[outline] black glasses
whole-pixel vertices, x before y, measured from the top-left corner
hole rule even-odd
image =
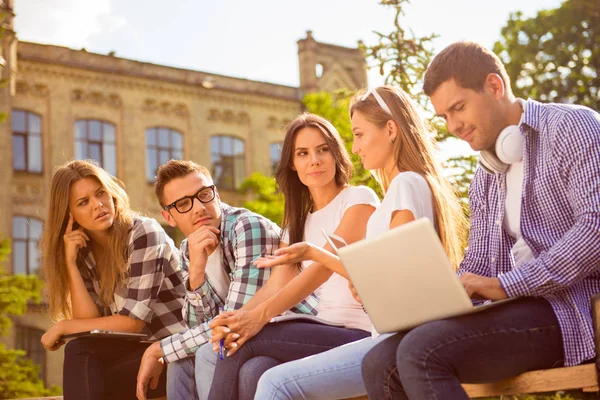
[[[212,201],[215,197],[215,184],[207,187],[201,188],[198,192],[193,195],[183,197],[164,207],[165,211],[170,211],[173,207],[180,213],[186,213],[190,211],[193,207],[194,199],[198,199],[201,203],[208,203]]]

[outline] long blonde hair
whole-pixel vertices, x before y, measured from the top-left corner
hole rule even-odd
[[[50,199],[48,211],[41,240],[42,263],[47,286],[51,316],[55,320],[68,319],[72,317],[72,311],[63,238],[66,230],[69,218],[69,202],[71,185],[84,178],[92,178],[98,181],[111,196],[115,207],[115,216],[113,225],[109,229],[109,244],[105,254],[106,262],[102,270],[98,270],[100,292],[98,296],[102,305],[109,306],[114,300],[114,293],[117,285],[127,277],[127,264],[130,233],[133,221],[133,214],[130,209],[129,199],[124,189],[123,183],[90,160],[75,160],[58,167],[54,174],[51,186]],[[84,261],[80,251],[77,261],[78,266]]]
[[[434,211],[434,224],[444,247],[453,266],[457,268],[463,256],[462,240],[466,232],[466,219],[456,193],[451,184],[443,177],[441,164],[434,157],[435,146],[426,123],[419,114],[415,104],[408,94],[398,88],[390,86],[381,86],[376,90],[392,112],[392,117],[379,105],[372,94],[362,101],[365,91],[357,93],[351,100],[349,109],[351,117],[355,112],[360,112],[368,121],[380,128],[384,128],[390,119],[394,121],[398,127],[398,133],[393,145],[395,150],[394,156],[395,165],[399,171],[411,171],[419,174],[426,180],[432,192]],[[390,176],[382,169],[371,171],[386,193],[390,183]]]

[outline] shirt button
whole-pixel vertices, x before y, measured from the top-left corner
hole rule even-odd
[[[496,225],[500,225],[500,220],[498,219],[494,221],[496,222],[495,223]]]
[[[492,263],[495,263],[496,259],[495,257],[492,257],[491,260]]]

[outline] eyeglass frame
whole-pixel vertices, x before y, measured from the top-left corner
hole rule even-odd
[[[377,91],[377,87],[368,90],[359,100],[364,101],[372,94],[381,108],[385,111],[391,116],[393,116],[393,115],[390,109],[381,96]]]
[[[193,209],[194,200],[198,200],[200,203],[205,204],[209,203],[215,199],[216,195],[216,187],[213,183],[213,185],[203,187],[199,190],[193,195],[187,196],[182,197],[167,205],[162,208],[169,213],[174,207],[178,213],[183,214],[187,213]],[[191,204],[190,208],[186,211],[181,211],[177,208],[176,203],[185,199],[191,199]],[[201,192],[205,191],[207,189],[211,189],[213,194],[212,198],[210,200],[206,201],[201,200],[198,196]]]

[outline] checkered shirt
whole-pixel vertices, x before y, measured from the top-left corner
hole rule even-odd
[[[208,324],[212,318],[218,315],[220,306],[227,310],[236,310],[241,308],[267,281],[271,273],[270,269],[257,269],[252,262],[260,256],[272,254],[279,246],[280,228],[275,224],[266,218],[242,208],[233,208],[221,202],[222,216],[220,239],[223,267],[230,279],[228,294],[226,299],[221,299],[217,294],[208,277],[198,289],[187,292],[183,314],[190,329],[162,340],[161,345],[165,361],[171,362],[194,355],[195,351],[209,340],[211,333]],[[316,315],[317,299],[312,294],[291,311]],[[187,239],[181,243],[182,265],[187,272],[189,264]]]
[[[98,295],[100,291],[98,273],[92,252],[84,248],[78,261],[78,266],[88,291],[102,314],[106,316],[119,314],[144,321],[146,325],[143,332],[149,334],[149,340],[158,340],[186,329],[182,317],[182,310],[185,294],[184,280],[188,275],[181,270],[179,259],[179,251],[156,220],[138,216],[134,218],[129,240],[128,257],[128,277],[116,288],[113,303],[108,306],[101,305]]]
[[[515,241],[503,228],[506,181],[505,174],[490,174],[479,168],[470,186],[471,229],[468,249],[458,273],[469,272],[490,277],[497,276],[509,297],[528,296],[541,296],[551,304],[561,328],[566,366],[576,365],[595,356],[590,297],[600,290],[600,115],[587,107],[558,104],[544,104],[528,99],[519,128],[524,138],[524,173],[520,225],[522,236],[536,258],[515,268],[510,251]]]

